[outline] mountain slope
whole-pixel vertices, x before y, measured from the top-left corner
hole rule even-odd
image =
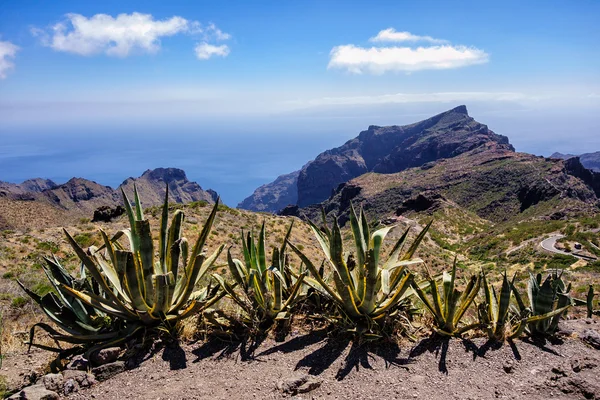
[[[495,143],[509,151],[514,151],[507,138],[496,134],[469,116],[465,106],[461,106],[414,124],[403,126],[371,126],[356,137],[339,147],[323,152],[302,168],[297,177],[297,201],[291,201],[294,179],[282,180],[280,176],[276,182],[262,186],[252,196],[240,203],[240,207],[257,210],[276,211],[290,203],[295,203],[302,207],[320,202],[328,198],[338,185],[368,172],[393,173],[443,158],[450,158],[489,143]],[[274,199],[279,199],[282,192],[290,194],[285,203]]]
[[[368,173],[339,186],[331,197],[322,203],[327,213],[341,216],[342,222],[346,219],[350,204],[361,205],[374,217],[380,219],[416,212],[431,211],[451,203],[493,223],[514,219],[518,220],[533,216],[551,216],[556,213],[577,213],[597,211],[600,188],[594,188],[600,180],[590,172],[588,176],[579,171],[574,161],[543,158],[524,153],[517,153],[498,143],[491,143],[455,157],[392,174]],[[299,210],[296,214],[312,218],[318,218],[318,206],[311,206]]]

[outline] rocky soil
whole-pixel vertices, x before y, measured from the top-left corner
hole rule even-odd
[[[358,344],[346,339],[329,337],[324,332],[294,333],[283,342],[267,339],[260,343],[235,343],[213,340],[183,345],[159,345],[139,357],[105,364],[101,370],[93,369],[95,377],[83,371],[65,371],[60,375],[52,374],[39,378],[34,390],[50,390],[70,399],[203,399],[255,398],[268,399],[290,398],[347,399],[417,398],[440,399],[596,399],[600,398],[600,322],[589,320],[570,320],[562,325],[560,338],[554,342],[519,340],[512,344],[494,345],[481,338],[458,340],[424,339],[416,343],[390,344]],[[7,359],[5,366],[15,366],[15,359]]]

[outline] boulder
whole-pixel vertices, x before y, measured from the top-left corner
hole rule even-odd
[[[580,336],[583,341],[588,344],[597,349],[600,349],[600,334],[598,331],[590,329],[586,329]]]
[[[63,385],[63,376],[61,373],[51,374],[46,375],[42,377],[42,383],[46,389],[55,392],[61,392]]]
[[[109,222],[113,219],[125,213],[125,208],[119,205],[113,208],[109,206],[102,206],[98,208],[94,211],[92,222]]]
[[[56,400],[60,399],[59,395],[56,392],[46,389],[43,384],[39,384],[31,386],[25,388],[19,392],[9,397],[9,400]]]
[[[106,348],[94,353],[90,356],[90,360],[94,365],[98,366],[110,363],[117,361],[121,351],[121,348],[117,347],[113,347],[109,348]]]
[[[121,361],[116,361],[111,363],[105,364],[92,369],[92,372],[98,381],[103,381],[108,379],[124,371],[125,369],[125,362]]]

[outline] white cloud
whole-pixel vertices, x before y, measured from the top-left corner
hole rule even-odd
[[[448,41],[440,39],[436,39],[430,36],[423,36],[415,35],[409,32],[405,31],[399,32],[393,28],[389,28],[379,32],[376,36],[369,39],[369,41],[374,42],[415,42],[422,41],[439,44],[444,43]]]
[[[204,38],[211,38],[215,40],[224,40],[230,38],[229,34],[223,32],[212,23],[205,27],[196,21],[190,21],[177,15],[167,19],[157,20],[150,14],[144,14],[135,12],[131,14],[120,14],[115,17],[105,14],[98,14],[88,17],[74,13],[66,14],[66,20],[55,25],[48,31],[32,26],[31,31],[33,36],[40,38],[42,44],[58,51],[68,52],[86,56],[103,53],[110,56],[126,57],[135,51],[146,53],[156,53],[161,47],[160,38],[181,34],[204,34]]]
[[[392,28],[381,31],[377,35],[369,40],[373,42],[382,42],[387,41],[406,42],[427,41],[433,43],[447,43],[428,46],[411,47],[407,46],[383,46],[363,47],[352,44],[342,45],[334,47],[330,53],[329,69],[344,69],[352,73],[359,74],[363,73],[382,74],[388,72],[410,72],[422,70],[450,69],[485,63],[489,61],[489,55],[484,51],[476,48],[459,45],[451,45],[444,41],[426,36],[419,36],[406,32],[397,32]]]
[[[231,35],[222,31],[218,28],[216,27],[214,23],[210,23],[204,30],[205,34],[205,39],[208,40],[212,38],[213,38],[218,41],[223,41],[231,39]]]
[[[206,42],[201,42],[195,47],[195,51],[197,58],[201,60],[205,60],[209,59],[213,56],[225,57],[230,53],[230,49],[227,45],[223,45],[215,46],[217,45],[212,45]]]
[[[5,79],[8,71],[14,68],[14,63],[8,60],[15,57],[16,53],[19,49],[19,47],[7,41],[0,41],[0,79]]]

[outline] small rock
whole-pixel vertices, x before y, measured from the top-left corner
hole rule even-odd
[[[69,363],[68,363],[66,368],[70,370],[80,370],[84,371],[88,369],[89,365],[89,364],[88,360],[83,357],[83,355],[78,355],[74,357],[73,357]]]
[[[105,364],[98,367],[92,369],[92,372],[95,376],[98,381],[103,381],[115,375],[124,371],[125,369],[125,363],[122,361],[116,361],[116,362]]]
[[[36,383],[40,376],[40,375],[37,371],[33,370],[32,370],[24,374],[23,378],[24,386],[27,386],[32,385]]]
[[[61,392],[63,387],[63,376],[60,372],[55,374],[48,374],[42,377],[42,383],[46,389],[55,392]]]
[[[93,375],[85,372],[86,371],[69,370],[64,371],[64,380],[63,391],[65,395],[75,392],[79,391],[80,388],[84,388],[92,386],[96,381]]]
[[[578,373],[585,369],[592,369],[597,367],[597,363],[587,357],[586,357],[582,359],[576,358],[571,360],[571,367],[574,372]]]
[[[74,379],[69,379],[64,382],[63,389],[64,394],[66,395],[70,394],[79,390],[79,387],[77,383]]]
[[[504,362],[503,367],[504,371],[508,374],[513,372],[513,362],[510,360],[508,360]]]
[[[558,379],[558,377],[566,377],[568,374],[567,369],[562,366],[556,366],[551,369],[551,372],[558,376],[551,379]]]
[[[595,330],[590,329],[586,329],[581,335],[581,339],[588,344],[597,349],[600,349],[600,333],[599,333]]]
[[[308,374],[298,373],[288,378],[280,380],[277,384],[277,388],[284,393],[290,394],[294,395],[300,393],[306,393],[316,389],[321,385],[322,381]]]
[[[10,397],[9,396],[9,400],[58,400],[59,396],[56,392],[52,391],[46,389],[43,384],[40,384],[27,387]]]
[[[82,387],[87,387],[91,386],[96,383],[96,379],[93,375],[84,371],[68,370],[63,373],[65,380],[70,379],[74,380]]]
[[[116,347],[106,348],[99,351],[95,353],[90,356],[90,360],[94,365],[98,366],[110,363],[117,361],[122,348]]]

